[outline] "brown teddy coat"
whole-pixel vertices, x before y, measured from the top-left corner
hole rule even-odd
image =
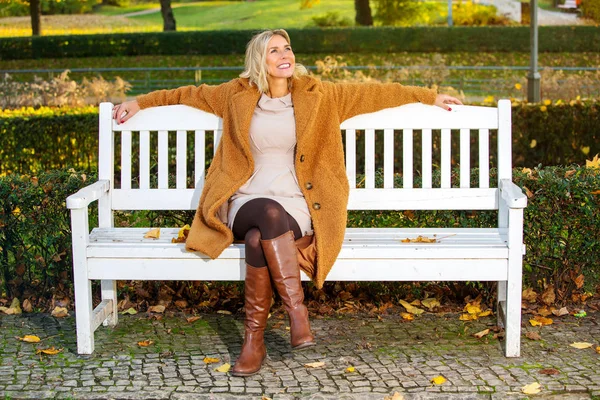
[[[298,182],[307,202],[311,215],[315,236],[317,258],[311,278],[317,287],[321,288],[341,249],[346,227],[349,186],[346,175],[340,123],[356,115],[415,102],[434,104],[436,96],[435,90],[419,87],[405,86],[395,83],[339,83],[325,82],[310,76],[303,76],[293,81],[291,89],[296,125],[297,142],[295,165]],[[214,259],[234,241],[233,233],[218,217],[219,210],[228,200],[253,174],[254,164],[249,144],[249,129],[254,110],[261,95],[255,85],[251,85],[247,79],[239,78],[217,86],[187,86],[172,90],[162,90],[139,96],[137,100],[141,108],[164,105],[185,104],[215,114],[223,119],[223,132],[221,140],[207,174],[199,205],[186,242],[186,249],[194,251],[199,251]]]

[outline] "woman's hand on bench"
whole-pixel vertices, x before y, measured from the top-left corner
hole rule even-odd
[[[464,104],[458,99],[449,95],[443,94],[438,94],[435,101],[434,105],[444,109],[450,111],[452,110],[449,104],[453,104],[462,105]]]
[[[115,105],[113,109],[113,119],[115,119],[118,124],[124,123],[134,115],[140,110],[139,104],[138,104],[137,100],[128,101],[120,104]]]

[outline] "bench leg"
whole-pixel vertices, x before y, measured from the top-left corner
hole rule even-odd
[[[505,315],[502,310],[506,311],[505,310],[507,291],[507,281],[497,281],[497,298],[496,307],[498,318],[497,322],[498,326],[504,327],[506,326]]]
[[[522,281],[523,235],[523,209],[509,209],[509,227],[508,240],[509,246],[508,269],[508,281],[506,287],[505,330],[505,355],[508,357],[520,357],[521,317]]]
[[[117,325],[118,321],[117,302],[117,288],[115,280],[101,280],[101,294],[102,300],[112,300],[112,309],[110,315],[103,322],[103,326],[109,326],[113,327]]]

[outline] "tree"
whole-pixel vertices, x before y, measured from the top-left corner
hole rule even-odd
[[[41,0],[30,0],[30,13],[31,17],[32,35],[35,36],[41,36]]]
[[[373,20],[369,0],[354,0],[356,14],[355,21],[358,25],[371,26],[373,25]]]
[[[163,17],[163,31],[176,31],[176,23],[175,19],[171,5],[171,0],[160,0],[162,17]]]

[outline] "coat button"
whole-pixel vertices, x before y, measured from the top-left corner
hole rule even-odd
[[[307,190],[311,190],[313,187],[312,183],[311,182],[307,182],[305,185],[305,187]]]
[[[303,156],[302,154],[300,157],[300,162],[304,162],[305,158],[304,154]]]
[[[313,203],[313,209],[318,210],[321,208],[320,203]]]

